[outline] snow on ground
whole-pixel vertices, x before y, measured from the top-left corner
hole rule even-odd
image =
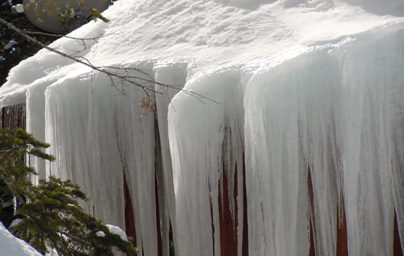
[[[3,256],[42,256],[39,252],[24,241],[18,238],[17,238],[13,235],[5,228],[1,222],[0,223],[0,246],[1,250],[0,254]]]

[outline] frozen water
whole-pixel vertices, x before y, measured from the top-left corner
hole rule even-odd
[[[147,87],[150,99],[156,102],[157,113],[150,112],[138,121],[144,112],[138,102],[144,102],[145,92],[136,87],[114,80],[116,87],[111,86],[111,80],[105,75],[43,50],[35,56],[24,61],[11,71],[7,82],[0,90],[0,107],[26,102],[28,131],[51,144],[49,152],[58,158],[52,164],[31,160],[42,178],[53,175],[79,183],[91,199],[84,207],[89,212],[116,226],[125,227],[123,179],[125,175],[133,205],[137,244],[143,255],[168,255],[170,224],[172,229],[176,255],[220,255],[224,249],[223,206],[228,207],[230,223],[234,228],[237,255],[243,255],[247,238],[249,255],[308,255],[310,248],[310,222],[314,230],[315,250],[317,255],[335,255],[337,250],[337,223],[341,223],[346,214],[349,255],[392,255],[394,211],[397,217],[400,236],[404,238],[404,178],[403,163],[404,137],[403,87],[404,47],[403,2],[398,0],[384,1],[302,1],[298,0],[212,1],[138,1],[120,0],[104,13],[112,23],[93,22],[73,32],[73,36],[91,38],[103,34],[98,40],[89,40],[87,47],[64,37],[51,45],[69,54],[85,57],[96,65],[121,67],[120,75],[136,74],[136,81]],[[134,67],[143,73],[132,73]],[[144,78],[157,82],[145,83]]]

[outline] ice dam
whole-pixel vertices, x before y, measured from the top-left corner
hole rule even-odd
[[[111,22],[93,21],[69,34],[81,40],[61,38],[49,46],[106,70],[128,76],[147,88],[146,92],[119,79],[112,80],[106,75],[44,49],[10,70],[7,82],[0,89],[0,105],[3,109],[2,123],[9,122],[14,106],[26,112],[26,129],[38,138],[51,144],[49,152],[58,159],[51,164],[29,159],[41,174],[33,180],[53,175],[79,183],[91,199],[84,207],[89,212],[109,223],[126,229],[144,256],[176,255],[181,256],[267,255],[271,256],[402,255],[404,243],[404,2],[400,0],[120,0],[103,13]],[[156,106],[156,111],[151,111],[142,117],[147,96]]]

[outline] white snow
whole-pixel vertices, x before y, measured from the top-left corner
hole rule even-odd
[[[102,231],[98,231],[97,233],[96,231],[96,235],[99,237],[105,237],[106,234]]]
[[[397,214],[400,235],[404,238],[404,177],[403,173],[404,125],[403,99],[404,95],[404,2],[397,0],[382,1],[328,0],[223,0],[211,1],[195,0],[139,1],[120,0],[104,13],[111,23],[93,22],[73,32],[72,36],[90,38],[102,35],[98,40],[88,40],[86,48],[78,42],[63,38],[50,45],[69,54],[84,57],[96,65],[141,69],[145,72],[137,81],[150,76],[158,82],[173,86],[168,88],[152,83],[144,85],[161,93],[150,96],[157,103],[157,114],[150,113],[137,122],[144,110],[138,104],[145,95],[138,87],[123,84],[126,96],[120,95],[105,75],[44,50],[22,62],[10,72],[7,83],[0,88],[0,107],[27,102],[27,130],[52,145],[48,151],[58,159],[49,165],[32,159],[30,163],[38,169],[40,178],[53,175],[79,183],[91,199],[83,208],[107,222],[120,227],[125,226],[123,180],[125,174],[133,204],[138,247],[144,255],[158,255],[157,224],[163,235],[163,255],[168,254],[168,230],[171,222],[177,255],[220,255],[219,188],[221,174],[225,172],[228,179],[231,214],[237,224],[238,255],[242,255],[243,224],[243,204],[247,203],[249,254],[254,255],[307,255],[309,248],[309,219],[315,217],[316,254],[334,255],[336,248],[336,226],[343,204],[347,215],[349,255],[392,255],[394,208]],[[314,212],[311,212],[307,185],[309,168],[312,181]],[[244,162],[248,202],[243,202],[242,194]],[[155,196],[159,196],[160,220],[156,220]],[[160,137],[161,160],[158,151],[157,131]],[[162,168],[154,173],[160,159]]]
[[[360,5],[367,5],[363,2],[351,5],[342,1],[319,0],[311,1],[292,8],[284,8],[284,1],[267,1],[263,0],[245,1],[230,1],[226,4],[219,1],[191,1],[187,0],[175,1],[129,1],[121,0],[105,11],[105,15],[111,19],[111,23],[92,22],[81,29],[74,31],[70,36],[89,38],[105,35],[97,42],[88,39],[86,49],[80,42],[75,42],[70,39],[61,39],[51,45],[64,52],[87,57],[93,64],[121,63],[146,58],[151,60],[184,59],[195,63],[193,73],[199,70],[206,70],[227,65],[245,63],[252,60],[263,59],[286,53],[316,43],[367,30],[390,21],[403,20],[394,16],[377,16],[364,10]],[[25,91],[25,86],[39,79],[49,85],[56,78],[60,78],[78,69],[84,69],[79,65],[70,65],[72,61],[44,50],[31,59],[27,60],[11,71],[8,81],[2,88],[3,95],[8,92]],[[402,11],[403,2],[398,0],[388,2],[372,0],[379,4],[373,9],[384,9],[386,5]],[[13,102],[9,99],[1,105]],[[253,8],[238,8],[239,5]],[[15,101],[24,101],[19,96]]]
[[[11,222],[11,223],[9,227],[10,228],[19,224],[23,219],[19,218],[15,219]]]
[[[14,236],[5,228],[1,222],[0,223],[0,244],[1,252],[0,252],[2,256],[42,256],[39,252],[24,241]]]
[[[120,236],[121,239],[125,241],[128,241],[126,234],[120,227],[108,224],[106,225],[108,228],[110,233],[115,234],[119,236]]]

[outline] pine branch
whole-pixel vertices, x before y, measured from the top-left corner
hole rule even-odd
[[[13,183],[9,181],[9,180],[4,174],[0,172],[0,180],[1,180],[5,183],[8,188],[12,188],[13,187]],[[22,206],[26,204],[25,201],[22,196],[18,193],[13,193],[13,194],[16,198],[18,202],[19,205]]]

